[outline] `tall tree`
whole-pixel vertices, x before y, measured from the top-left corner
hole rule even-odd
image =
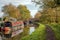
[[[19,18],[20,14],[19,9],[18,11],[17,7],[13,6],[15,5],[9,4],[4,6],[3,7],[2,11],[6,14],[9,14],[10,17]]]
[[[21,14],[21,18],[22,20],[26,20],[30,19],[31,15],[30,16],[30,11],[28,9],[25,5],[19,5],[18,8]]]
[[[55,8],[51,9],[53,8],[48,8],[47,10],[43,10],[41,13],[40,22],[49,23],[56,23],[57,20],[57,23],[60,23],[59,19],[60,21],[60,7],[57,7],[57,9]],[[57,17],[56,18],[56,16],[57,16]]]
[[[40,11],[39,13],[38,11],[34,17],[37,19],[39,19],[41,15]]]
[[[58,20],[60,20],[59,18],[59,15],[58,14],[60,13],[59,11],[60,9],[59,8],[60,7],[60,0],[33,0],[34,3],[36,3],[37,5],[41,5],[41,6],[39,6],[40,9],[42,7],[43,10],[42,11],[43,11],[41,18],[44,21],[44,20],[47,20],[47,18],[49,18],[48,20],[50,19],[50,22],[54,22],[55,21],[57,23],[57,22],[60,22]],[[45,19],[43,19],[44,17]],[[48,15],[50,15],[48,16]],[[40,11],[40,10],[39,11]],[[49,17],[50,16],[50,17]]]
[[[40,7],[47,8],[51,7],[52,8],[57,7],[55,6],[60,5],[60,0],[34,0],[31,2],[37,3],[35,4],[40,5]],[[42,5],[43,6],[41,6],[41,5]]]

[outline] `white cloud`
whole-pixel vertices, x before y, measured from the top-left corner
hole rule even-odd
[[[4,13],[2,12],[0,12],[0,17],[2,17]]]
[[[32,0],[0,0],[0,3],[3,4],[7,4],[11,3],[16,4],[26,4],[24,5],[28,4],[32,4],[31,1]]]
[[[30,10],[32,16],[34,19],[34,17],[37,12],[37,10]]]

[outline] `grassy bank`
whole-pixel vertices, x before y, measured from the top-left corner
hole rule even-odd
[[[56,40],[60,40],[60,24],[51,24],[51,27],[54,31],[56,38]]]
[[[32,33],[32,34],[22,38],[21,40],[46,40],[45,35],[46,37],[45,33],[46,35],[45,30],[45,26],[41,24],[40,23],[39,28],[36,29],[35,32]]]
[[[36,29],[32,34],[22,38],[21,40],[46,40],[46,37],[45,26],[41,24],[40,26],[39,24],[39,28]],[[60,40],[60,24],[52,23],[54,24],[49,24],[52,29],[53,30],[55,34],[56,40]]]

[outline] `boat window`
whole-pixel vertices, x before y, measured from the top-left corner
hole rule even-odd
[[[12,26],[11,22],[5,22],[4,25],[5,23],[5,27],[12,27]]]

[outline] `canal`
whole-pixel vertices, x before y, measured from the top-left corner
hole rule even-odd
[[[29,30],[29,34],[33,34],[31,33],[35,31],[35,27],[30,27]]]

